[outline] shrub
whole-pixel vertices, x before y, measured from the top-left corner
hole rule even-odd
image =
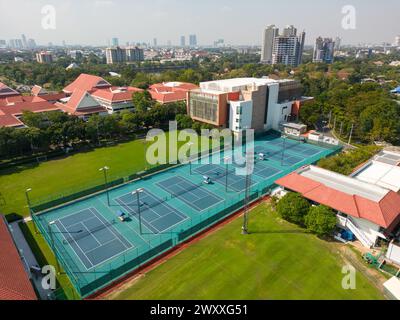
[[[305,224],[308,230],[320,236],[327,235],[333,232],[336,225],[336,217],[333,211],[329,208],[325,206],[321,205],[319,206],[312,206],[309,210],[308,214],[305,217]]]
[[[309,202],[305,199],[299,194],[297,193],[290,192],[283,197],[278,203],[276,208],[279,215],[286,220],[300,225],[304,225],[304,218],[307,214],[309,210],[310,206]]]

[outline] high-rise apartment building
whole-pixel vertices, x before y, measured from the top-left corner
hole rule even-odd
[[[399,35],[395,37],[395,40],[394,45],[398,47],[400,47],[400,35]]]
[[[322,62],[325,63],[332,63],[334,59],[335,42],[330,38],[326,38],[318,37],[315,42],[313,56],[313,62],[318,63]]]
[[[107,48],[106,51],[106,58],[107,64],[123,63],[126,62],[143,61],[144,59],[144,54],[143,49],[136,47],[131,47],[123,48],[117,47],[113,47],[111,48]]]
[[[341,43],[342,39],[340,37],[336,37],[335,40],[335,44],[334,48],[336,52],[337,51],[341,50]]]
[[[28,48],[28,43],[25,35],[23,34],[21,35],[22,43],[23,48]]]
[[[153,41],[153,47],[157,47],[158,45],[158,43],[157,38],[154,38]]]
[[[193,47],[197,46],[197,36],[194,34],[190,35],[189,36],[189,44],[192,48]]]
[[[186,41],[185,36],[181,36],[180,39],[180,46],[182,47],[186,46]]]
[[[274,40],[278,35],[279,37],[279,29],[274,25],[269,25],[264,31],[262,45],[261,61],[262,63],[271,64],[272,62],[272,57]]]
[[[119,39],[114,37],[113,39],[112,37],[112,46],[116,47],[119,46]]]
[[[52,52],[46,51],[43,51],[36,53],[36,59],[38,63],[52,63],[53,61],[53,57],[51,53]]]
[[[273,64],[281,64],[293,66],[299,65],[302,61],[302,57],[305,39],[305,31],[297,35],[297,29],[292,25],[284,27],[282,34],[279,34],[279,29],[274,25],[270,25],[264,30],[263,37],[261,60],[262,63]]]

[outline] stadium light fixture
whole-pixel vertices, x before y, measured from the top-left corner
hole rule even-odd
[[[107,166],[105,166],[101,168],[100,167],[99,171],[104,173],[104,184],[106,189],[107,199],[108,206],[110,207],[110,202],[109,193],[108,184],[107,173],[110,168]]]

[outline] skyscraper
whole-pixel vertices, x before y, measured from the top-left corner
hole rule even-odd
[[[339,51],[341,48],[341,40],[343,40],[339,37],[336,37],[335,41],[335,45],[334,49],[337,51]]]
[[[326,38],[318,37],[315,42],[314,49],[313,58],[313,62],[318,63],[322,62],[327,63],[332,63],[334,59],[334,54],[335,42],[333,42],[332,38]]]
[[[28,48],[28,45],[26,37],[23,33],[21,36],[23,49],[24,48]]]
[[[186,41],[185,36],[181,36],[180,39],[180,46],[182,47],[186,46]]]
[[[274,40],[279,34],[279,29],[274,25],[269,25],[264,31],[262,45],[261,62],[264,63],[271,64],[272,62],[272,57]]]
[[[395,40],[394,45],[398,47],[400,47],[400,35],[399,35],[395,37]]]
[[[153,47],[157,47],[158,43],[157,42],[157,38],[154,38],[153,41]]]
[[[305,31],[297,35],[297,29],[293,25],[287,26],[284,29],[282,35],[279,34],[279,29],[274,26],[276,25],[270,25],[264,30],[263,37],[263,41],[261,59],[261,63],[274,64],[281,64],[294,66],[301,65],[305,39]]]
[[[116,47],[119,46],[119,39],[115,37],[113,38],[112,39],[112,46]]]
[[[197,46],[197,36],[195,34],[191,34],[190,36],[189,34],[189,44],[192,48],[193,47]]]

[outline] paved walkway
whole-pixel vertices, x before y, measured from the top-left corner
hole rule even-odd
[[[14,222],[10,224],[14,241],[25,263],[29,275],[31,275],[31,279],[34,284],[38,294],[40,295],[40,299],[47,300],[49,295],[53,291],[43,289],[41,284],[43,276],[32,275],[28,267],[35,266],[39,265],[21,230],[18,224],[20,222]]]

